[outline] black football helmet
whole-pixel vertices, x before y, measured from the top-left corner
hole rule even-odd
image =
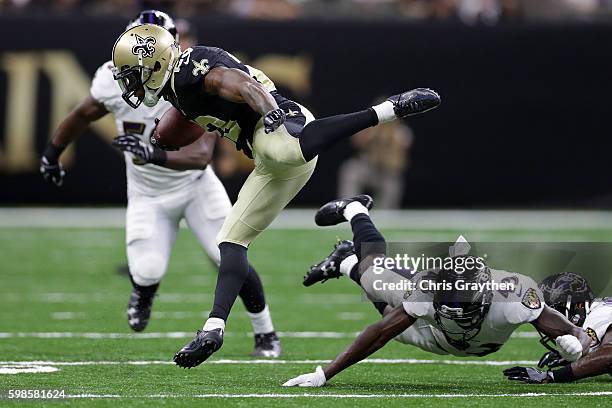
[[[447,340],[450,344],[459,349],[465,349],[470,346],[466,343],[478,334],[490,307],[493,294],[488,288],[482,291],[469,289],[459,290],[455,284],[458,280],[467,283],[483,283],[491,281],[491,273],[489,268],[480,261],[476,262],[477,258],[470,256],[457,256],[452,258],[453,262],[451,267],[442,268],[437,275],[436,281],[437,285],[448,285],[443,289],[437,288],[434,294],[433,306],[435,311],[435,318],[439,327],[444,333]],[[458,265],[468,265],[472,267],[458,267]],[[470,263],[465,261],[470,258],[474,261]]]
[[[137,17],[131,20],[127,25],[126,30],[138,25],[147,24],[152,24],[157,25],[162,27],[171,33],[178,42],[178,33],[176,25],[174,21],[167,13],[157,10],[145,10],[140,12]]]
[[[544,296],[544,300],[546,304],[563,314],[572,323],[577,326],[582,326],[590,309],[595,296],[591,288],[585,278],[575,273],[569,272],[564,272],[547,277],[541,282],[539,286]]]
[[[549,276],[540,283],[539,287],[543,294],[545,303],[562,314],[572,323],[580,328],[583,324],[589,311],[595,296],[586,279],[578,274],[570,272],[564,272]],[[554,351],[552,339],[540,332],[541,338],[540,342],[549,350]]]

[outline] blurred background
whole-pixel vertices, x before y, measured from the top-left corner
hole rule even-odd
[[[441,109],[403,123],[382,127],[357,135],[322,156],[316,173],[292,206],[315,207],[339,194],[374,193],[382,207],[453,208],[608,208],[612,203],[609,125],[612,60],[607,42],[612,36],[612,0],[194,0],[188,1],[0,0],[0,169],[0,205],[73,205],[116,206],[127,202],[123,157],[109,145],[116,132],[110,116],[96,123],[61,159],[68,173],[62,189],[44,182],[38,172],[39,157],[50,135],[62,118],[89,92],[89,83],[96,68],[110,57],[112,45],[129,20],[142,9],[158,8],[179,18],[179,29],[195,42],[222,47],[267,73],[285,94],[307,106],[319,117],[368,107],[382,97],[422,85],[437,89],[444,99]],[[234,198],[252,163],[221,142],[217,147],[215,167]]]

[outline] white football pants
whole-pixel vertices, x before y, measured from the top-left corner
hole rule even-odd
[[[147,196],[135,194],[129,194],[126,218],[126,239],[128,263],[133,280],[139,285],[147,286],[159,283],[166,272],[170,255],[174,244],[181,219],[185,219],[189,228],[194,234],[212,261],[218,266],[220,259],[219,250],[216,243],[216,238],[231,207],[230,201],[224,186],[209,165],[200,177],[191,184],[177,191],[157,196]]]

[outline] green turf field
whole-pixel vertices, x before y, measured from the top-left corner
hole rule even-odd
[[[612,406],[612,378],[608,376],[572,384],[526,385],[507,382],[500,372],[517,360],[537,360],[544,350],[530,334],[512,339],[501,351],[479,360],[438,357],[400,344],[391,344],[372,357],[378,359],[351,368],[320,389],[289,389],[279,386],[288,379],[316,368],[315,360],[330,360],[349,343],[355,332],[377,319],[377,313],[361,297],[356,285],[344,279],[305,289],[300,282],[307,267],[327,253],[337,237],[348,238],[348,230],[271,230],[262,235],[250,250],[251,260],[263,278],[276,328],[283,333],[283,359],[274,365],[253,361],[248,355],[252,349],[249,323],[241,304],[237,304],[227,327],[225,344],[210,362],[188,371],[169,364],[173,355],[203,323],[203,314],[211,305],[216,273],[188,231],[182,229],[148,329],[141,335],[132,335],[126,323],[125,308],[130,289],[129,280],[114,271],[125,259],[122,229],[80,229],[0,228],[0,369],[21,368],[56,370],[45,373],[0,374],[0,394],[5,396],[10,389],[60,389],[72,397],[61,400],[32,401],[26,406],[86,405],[113,406],[184,406],[188,404],[282,406],[300,405],[319,406],[353,406],[357,404],[400,406],[422,405],[431,402],[437,406],[516,406],[520,405],[555,406]],[[569,231],[510,230],[502,231],[461,231],[471,240],[557,240],[611,241],[612,229]],[[432,240],[453,239],[457,231],[416,231],[386,230],[388,241],[432,236]],[[392,359],[414,359],[419,361],[396,363]],[[10,401],[0,399],[0,406],[10,405]]]

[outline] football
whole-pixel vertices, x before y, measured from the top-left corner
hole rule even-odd
[[[189,145],[196,141],[202,134],[205,131],[199,126],[182,115],[176,108],[173,107],[166,111],[159,121],[151,137],[151,143],[165,150],[177,150],[182,147]]]

